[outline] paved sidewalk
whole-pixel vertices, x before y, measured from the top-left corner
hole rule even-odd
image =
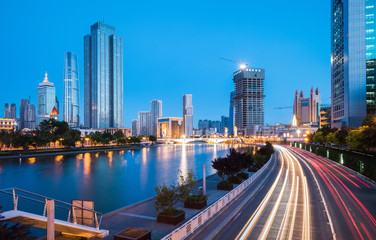
[[[198,214],[202,210],[188,209],[184,208],[183,203],[179,203],[175,206],[179,209],[185,209],[185,221],[175,226],[174,225],[162,224],[156,222],[157,214],[154,207],[154,199],[149,199],[124,208],[104,215],[103,220],[101,225],[101,229],[105,229],[110,231],[110,236],[104,239],[113,239],[113,235],[114,235],[123,230],[130,227],[136,227],[146,229],[152,231],[152,239],[160,239],[168,234],[186,221]],[[210,205],[229,192],[229,191],[216,190],[217,183],[222,179],[215,174],[208,177],[206,182],[208,199],[207,204]],[[202,179],[196,186],[195,192],[197,193],[197,189],[202,186]],[[250,177],[254,173],[249,173]],[[234,185],[235,188],[238,185]]]

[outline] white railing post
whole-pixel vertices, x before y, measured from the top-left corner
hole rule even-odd
[[[17,211],[18,200],[18,196],[16,196],[15,191],[15,189],[13,189],[13,199],[14,207],[14,211]]]
[[[54,240],[55,238],[54,217],[55,219],[55,207],[54,200],[48,200],[47,203],[47,240]]]

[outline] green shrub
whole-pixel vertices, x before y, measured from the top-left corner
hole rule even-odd
[[[173,209],[166,209],[162,211],[159,213],[160,215],[171,216],[176,216],[184,212],[183,210],[178,210],[180,209],[171,208]]]
[[[227,180],[232,183],[234,184],[238,184],[242,183],[242,178],[238,176],[229,176]]]
[[[196,203],[202,202],[207,200],[209,198],[205,195],[192,195],[188,196],[185,200],[185,202]]]
[[[242,173],[238,173],[237,176],[245,180],[249,178],[249,174],[244,172],[240,172]]]

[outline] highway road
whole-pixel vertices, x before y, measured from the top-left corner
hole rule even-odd
[[[338,164],[315,155],[309,152],[286,147],[276,146],[276,152],[273,157],[270,169],[261,175],[259,179],[252,184],[243,195],[238,198],[235,202],[198,230],[190,239],[308,239],[376,239],[376,186],[364,179],[354,172]]]

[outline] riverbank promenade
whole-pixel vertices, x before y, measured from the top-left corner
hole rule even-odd
[[[154,199],[152,198],[111,212],[103,216],[102,228],[110,231],[110,235],[106,239],[113,239],[113,235],[114,235],[130,227],[136,227],[152,231],[152,239],[160,239],[162,238],[203,210],[199,210],[184,208],[182,203],[176,204],[176,207],[185,211],[185,221],[176,226],[172,225],[157,223],[157,214],[154,207]],[[221,181],[221,178],[216,174],[215,174],[208,177],[206,182],[208,199],[207,202],[208,207],[210,205],[228,193],[228,191],[217,190],[217,183]],[[199,187],[203,186],[203,181],[201,180],[196,184],[195,192],[197,193]],[[249,173],[250,177],[254,173]],[[238,185],[234,184],[234,188]]]

